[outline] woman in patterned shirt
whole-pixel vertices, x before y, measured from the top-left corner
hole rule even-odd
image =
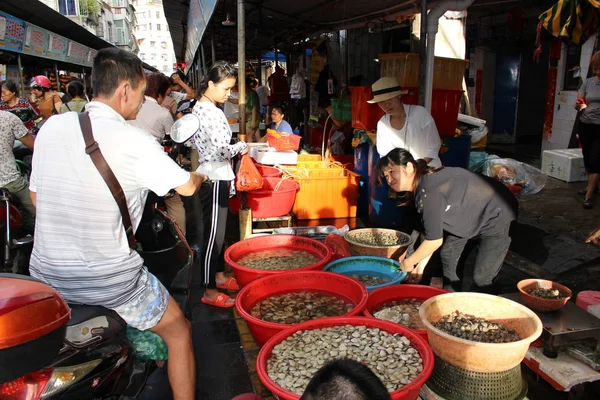
[[[3,83],[1,93],[2,101],[0,101],[0,110],[11,112],[21,120],[27,129],[29,133],[35,136],[37,132],[34,121],[38,116],[38,112],[27,99],[19,98],[18,88],[15,82],[11,80],[8,80]]]
[[[247,146],[244,141],[231,145],[232,132],[223,111],[216,106],[227,101],[236,82],[236,71],[232,66],[222,60],[214,64],[205,77],[200,87],[201,96],[191,112],[200,118],[200,128],[192,139],[199,156],[199,166],[197,171],[208,176],[210,181],[203,183],[198,194],[201,201],[204,227],[203,244],[203,282],[205,289],[201,302],[223,308],[233,307],[235,303],[233,299],[216,289],[236,290],[239,288],[235,279],[224,274],[224,242],[229,198],[233,188],[232,183],[235,177],[230,160],[237,155],[247,153]]]

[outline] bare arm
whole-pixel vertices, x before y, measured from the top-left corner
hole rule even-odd
[[[32,191],[30,191],[30,197],[32,201],[32,205],[33,204],[35,208],[36,206],[36,192]]]
[[[585,98],[584,94],[580,93],[578,93],[577,99],[575,104],[574,106],[576,110],[580,111],[587,107],[587,106],[585,103]]]
[[[204,182],[208,180],[208,176],[194,172],[190,172],[190,179],[184,184],[174,189],[179,194],[183,196],[191,196],[197,192],[202,184]]]
[[[28,132],[25,136],[19,139],[22,143],[30,149],[33,150],[34,148],[34,144],[35,138],[29,133]]]
[[[186,93],[186,99],[191,99],[196,97],[196,92],[182,80],[181,79],[178,74],[174,74],[173,79],[174,83],[175,83],[181,86],[182,88]]]
[[[437,249],[441,247],[443,243],[443,238],[433,240],[424,240],[423,242],[413,254],[406,258],[402,264],[408,269],[406,270],[403,268],[406,272],[412,271],[417,264],[424,260],[429,258]]]
[[[63,103],[58,95],[55,95],[53,99],[54,105],[54,107],[57,113],[60,113],[60,110],[63,104]]]

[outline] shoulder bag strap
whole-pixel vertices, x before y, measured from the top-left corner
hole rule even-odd
[[[130,249],[135,249],[137,245],[133,230],[130,215],[128,210],[125,196],[123,190],[116,177],[107,163],[100,150],[97,142],[95,141],[92,130],[91,121],[88,112],[79,113],[79,120],[86,147],[85,151],[90,157],[105,182],[118,205],[122,218],[123,225],[125,229]]]

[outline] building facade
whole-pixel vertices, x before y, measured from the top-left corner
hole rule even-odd
[[[142,61],[156,68],[161,72],[170,75],[174,68],[176,61],[172,41],[164,11],[162,0],[133,0],[133,4],[135,8],[137,21],[135,32],[139,49],[138,55]]]
[[[137,54],[137,41],[134,35],[134,29],[136,22],[135,8],[133,7],[132,0],[38,0],[41,2],[65,16],[106,41],[119,47]]]

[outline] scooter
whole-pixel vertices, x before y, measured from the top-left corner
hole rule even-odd
[[[150,374],[156,367],[155,361],[143,361],[135,357],[134,345],[126,336],[126,324],[115,312],[102,307],[66,304],[57,292],[48,286],[28,276],[13,274],[0,274],[0,326],[4,326],[0,333],[0,400],[103,399],[135,399],[140,395]],[[190,298],[193,270],[193,252],[174,220],[151,201],[147,207],[153,216],[148,225],[153,234],[144,239],[138,229],[137,235],[145,249],[140,252],[150,271],[154,273],[172,293],[184,295],[182,307],[187,316],[191,313]],[[199,124],[185,120],[175,124],[171,132],[173,139],[186,141],[197,131]],[[178,268],[173,268],[173,254],[180,262]],[[168,263],[161,263],[161,258],[169,255]]]

